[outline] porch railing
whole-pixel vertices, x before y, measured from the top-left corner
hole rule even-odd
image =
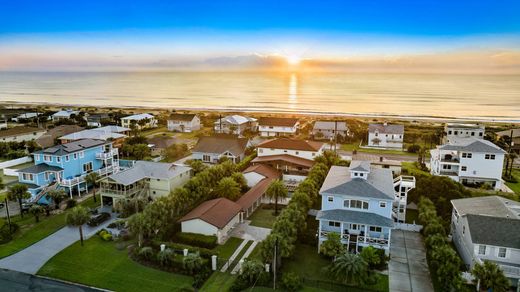
[[[69,179],[63,179],[58,182],[62,186],[69,187],[77,185],[81,183],[85,182],[85,177],[89,174],[87,173],[80,176]],[[118,172],[119,170],[117,166],[111,166],[104,168],[92,172],[98,173],[98,175],[102,176]]]

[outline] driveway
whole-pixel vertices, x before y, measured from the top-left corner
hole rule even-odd
[[[434,292],[426,260],[426,253],[422,238],[420,234],[414,232],[398,230],[393,230],[391,240],[389,270],[390,292],[397,292],[413,291],[422,292]]]
[[[250,220],[246,220],[238,225],[231,231],[231,236],[241,238],[246,240],[261,241],[265,239],[270,233],[272,229],[253,226],[250,225],[251,221]]]
[[[79,240],[79,232],[77,227],[65,227],[61,229],[36,243],[17,253],[0,260],[0,268],[2,268],[29,274],[36,274],[41,267],[50,259],[55,255],[75,242]],[[90,237],[100,230],[108,225],[116,219],[114,215],[110,220],[108,220],[99,226],[92,228],[87,225],[84,225],[83,230],[84,238],[86,239]]]

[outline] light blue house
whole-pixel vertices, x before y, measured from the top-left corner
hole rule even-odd
[[[66,190],[71,197],[75,194],[81,195],[82,191],[88,191],[88,187],[85,181],[85,176],[91,172],[96,172],[101,176],[106,176],[119,171],[118,153],[117,148],[113,148],[112,142],[100,140],[88,139],[84,139],[64,144],[58,145],[39,151],[33,153],[34,165],[18,171],[19,178],[19,182],[27,185],[32,196],[31,201],[45,203],[49,202],[44,196],[50,189],[62,188]]]
[[[394,227],[394,221],[398,221],[400,206],[406,205],[407,191],[415,186],[415,181],[399,178],[394,180],[391,169],[372,168],[369,161],[353,161],[349,167],[332,166],[320,190],[322,198],[322,208],[318,213],[316,218],[319,222],[319,245],[327,239],[327,235],[332,232],[341,234],[341,243],[346,245],[350,252],[359,252],[363,247],[370,246],[385,250],[385,254],[389,252],[391,231]]]

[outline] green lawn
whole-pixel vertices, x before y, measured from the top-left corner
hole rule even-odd
[[[515,192],[515,193],[520,195],[520,170],[518,169],[514,169],[512,173],[512,175],[516,178],[518,182],[516,183],[505,182],[507,183],[505,184]]]
[[[205,292],[220,292],[229,291],[232,285],[236,278],[236,276],[229,273],[215,272],[211,275],[211,276],[204,284],[200,291]]]
[[[60,214],[47,217],[44,215],[40,216],[40,223],[35,223],[34,217],[29,214],[24,215],[24,219],[17,215],[11,217],[13,222],[19,225],[20,229],[15,235],[13,240],[7,243],[0,245],[0,258],[6,257],[19,251],[29,246],[53,233],[57,231],[66,225],[65,219],[68,211],[66,211]],[[93,207],[98,205],[100,203],[94,203],[92,198],[90,198],[80,204],[87,207]]]
[[[239,238],[232,237],[228,239],[224,245],[220,245],[214,248],[213,250],[217,253],[220,258],[229,259],[234,252],[242,242],[244,240]]]
[[[183,289],[191,290],[191,286],[193,281],[192,277],[170,273],[147,267],[133,261],[128,257],[126,249],[118,250],[114,242],[106,242],[97,236],[95,236],[86,241],[83,247],[77,242],[59,253],[48,261],[38,272],[39,275],[65,280],[117,291],[151,291],[155,292],[164,291],[177,291]]]
[[[248,218],[252,221],[250,225],[260,227],[268,228],[272,228],[272,226],[276,218],[276,216],[274,216],[274,209],[265,209],[261,206]]]
[[[430,176],[430,173],[426,171],[420,169],[416,166],[415,162],[403,162],[401,163],[403,171],[406,171],[408,176],[409,175],[421,174],[423,175]]]

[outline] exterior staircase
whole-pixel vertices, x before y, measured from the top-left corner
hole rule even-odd
[[[34,197],[29,200],[29,202],[33,203],[37,203],[42,197],[46,195],[49,191],[54,190],[58,187],[59,184],[56,182],[53,183],[47,186]]]

